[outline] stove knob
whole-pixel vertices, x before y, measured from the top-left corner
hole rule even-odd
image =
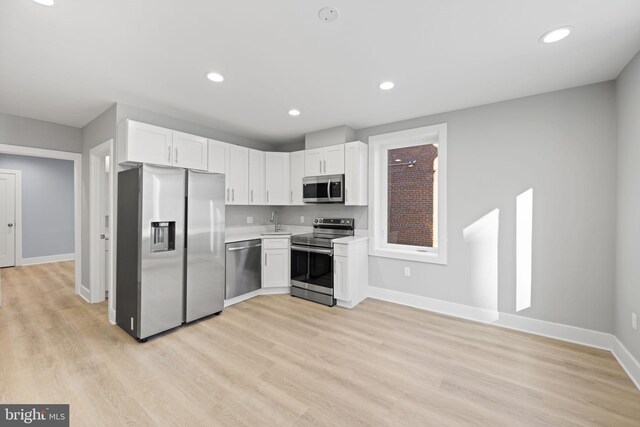
[[[345,224],[345,220],[343,219],[341,220],[340,221],[341,224]]]
[[[348,225],[352,223],[351,222],[350,220],[346,220],[346,224]]]

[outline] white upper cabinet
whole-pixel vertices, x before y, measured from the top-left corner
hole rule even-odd
[[[125,120],[118,125],[118,163],[143,163],[186,168],[200,170],[207,170],[208,158],[208,143],[206,138],[175,131],[161,127],[131,120]]]
[[[221,141],[213,140],[208,140],[208,171],[214,173],[219,173],[226,174],[226,165],[228,154],[229,144]]]
[[[173,152],[173,134],[172,130],[156,126],[129,120],[125,120],[119,124],[118,135],[118,159],[119,163],[148,163],[169,166],[172,164]]]
[[[336,175],[345,173],[345,145],[340,143],[339,145],[324,147],[324,175]]]
[[[171,165],[188,169],[203,170],[207,170],[208,158],[208,140],[205,138],[180,132],[173,131],[173,161]]]
[[[249,197],[248,204],[255,205],[265,205],[265,152],[249,149],[249,167],[248,171],[249,185]]]
[[[323,174],[323,170],[324,152],[323,148],[316,148],[318,149],[305,150],[305,176],[317,176]]]
[[[228,145],[228,155],[226,165],[226,191],[225,196],[226,204],[237,205],[244,205],[248,204],[248,187],[249,165],[249,149],[244,147]]]
[[[290,153],[290,186],[289,190],[290,194],[290,205],[303,205],[302,180],[305,175],[305,150]]]
[[[284,153],[266,152],[266,157],[265,179],[266,187],[266,204],[271,205],[284,206],[290,204],[290,153]]]
[[[336,145],[318,148],[305,151],[305,176],[334,175],[345,173],[344,164],[344,143]]]
[[[345,163],[344,167],[345,173],[345,205],[367,206],[368,202],[368,146],[359,141],[346,143],[344,147],[344,154]]]

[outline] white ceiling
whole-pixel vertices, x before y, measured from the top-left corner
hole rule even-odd
[[[56,0],[55,7],[43,7],[29,0],[0,0],[0,111],[80,127],[84,126],[116,100],[268,142],[286,142],[312,131],[344,124],[359,128],[517,97],[614,79],[640,48],[640,0],[393,0],[195,0],[173,1],[145,0]],[[537,41],[546,31],[567,24],[576,28],[569,38],[550,46]],[[340,10],[340,20],[330,24],[318,21],[317,10],[328,5]],[[226,76],[223,84],[209,83],[204,74],[213,70]],[[396,83],[395,89],[383,93],[377,85],[388,78]],[[293,119],[286,112],[295,106],[303,115]]]

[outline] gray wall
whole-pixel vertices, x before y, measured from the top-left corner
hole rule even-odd
[[[90,217],[89,208],[90,199],[89,195],[90,187],[90,150],[95,147],[111,139],[114,139],[114,151],[115,149],[117,125],[116,118],[116,104],[114,104],[100,115],[84,127],[81,132],[82,136],[82,209],[82,283],[86,288],[90,288],[90,237],[89,233],[90,229]]]
[[[78,153],[82,151],[82,138],[80,129],[69,126],[48,122],[2,113],[0,113],[0,144],[6,144]]]
[[[640,248],[637,244],[640,240],[640,223],[638,216],[640,209],[640,56],[639,53],[622,72],[617,82],[618,120],[618,192],[616,293],[615,334],[637,360],[640,360],[640,331],[634,331],[631,327],[631,313],[635,312],[640,317]]]
[[[530,188],[534,188],[532,306],[518,313],[524,316],[606,332],[613,332],[613,297],[616,197],[616,107],[614,82],[608,82],[369,128],[357,132],[357,139],[367,142],[369,136],[444,122],[448,123],[448,222],[449,264],[445,266],[374,257],[370,257],[370,285],[478,307],[497,308],[502,312],[515,313],[515,257],[516,197]],[[412,267],[412,277],[403,277],[404,266]],[[640,200],[636,197],[636,209],[629,209],[629,215],[639,212]],[[497,214],[482,218],[498,208],[499,220]],[[491,271],[498,272],[494,280]]]
[[[0,154],[0,169],[20,170],[22,178],[22,257],[27,258],[69,254],[74,254],[74,166],[73,161],[13,155]]]

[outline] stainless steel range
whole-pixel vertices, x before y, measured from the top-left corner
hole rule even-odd
[[[314,233],[291,236],[291,295],[330,306],[335,305],[333,267],[333,240],[347,236],[353,236],[355,226],[353,218],[314,218]]]

